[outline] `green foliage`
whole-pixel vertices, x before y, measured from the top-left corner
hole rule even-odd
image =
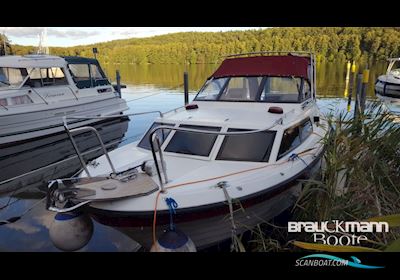
[[[50,53],[57,55],[69,55],[92,56],[92,48],[96,46],[99,50],[99,59],[101,63],[162,64],[185,64],[216,63],[220,62],[220,57],[228,54],[259,51],[276,51],[299,50],[315,52],[319,61],[374,59],[379,60],[400,55],[400,30],[396,28],[364,28],[335,27],[289,28],[272,28],[255,30],[220,32],[187,32],[170,34],[145,38],[136,38],[98,43],[94,45],[78,46],[65,48],[57,47],[50,47]],[[15,45],[13,49],[15,54],[26,54],[34,51],[36,47],[31,47]]]
[[[286,227],[275,227],[273,231],[266,231],[269,239],[273,239],[277,245],[270,246],[263,249],[259,242],[267,236],[255,236],[258,245],[255,250],[269,250],[278,248],[280,252],[286,250],[300,250],[292,245],[308,250],[331,251],[358,251],[375,250],[400,251],[400,217],[399,213],[400,205],[400,163],[399,159],[400,147],[400,126],[397,117],[391,114],[378,104],[372,103],[367,106],[365,114],[356,119],[352,119],[348,113],[342,114],[337,117],[327,116],[329,127],[335,128],[323,140],[326,148],[320,178],[310,179],[303,182],[304,187],[296,204],[292,211],[291,221],[384,221],[389,223],[391,231],[379,233],[366,233],[368,240],[356,247],[329,246],[313,243],[310,233],[288,233]],[[296,240],[302,242],[292,242]]]
[[[8,39],[5,35],[1,34],[0,35],[0,56],[7,54],[13,53],[12,52],[12,51],[10,43]]]

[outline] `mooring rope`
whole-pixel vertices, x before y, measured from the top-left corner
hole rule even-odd
[[[227,186],[227,182],[225,181],[218,183],[217,186],[218,187],[222,188],[223,191],[226,199],[228,203],[230,215],[229,220],[230,218],[231,224],[231,240],[232,238],[231,250],[235,250],[237,253],[239,250],[239,246],[237,238],[237,228],[234,220],[233,211],[232,199],[229,194],[226,188]]]
[[[169,189],[200,183],[224,178],[236,175],[253,171],[273,166],[279,166],[290,162],[289,158],[288,160],[280,162],[281,163],[268,164],[258,167],[251,168],[222,175],[205,179],[195,181],[191,181],[178,184],[169,186],[164,188],[165,191]],[[153,245],[156,246],[156,233],[157,215],[158,203],[159,197],[162,192],[163,191],[159,190],[156,195],[153,216],[153,224],[152,229],[153,241]],[[310,155],[315,156],[319,152],[312,153],[311,151],[316,149],[318,147],[314,147],[305,150],[296,154],[299,156],[303,156]]]
[[[301,157],[300,158],[298,154],[294,153],[290,155],[288,160],[291,161],[295,161],[293,160],[298,159],[302,161],[306,166],[307,168],[308,166],[308,165]]]
[[[170,197],[171,198],[166,198],[165,201],[169,209],[170,219],[170,229],[171,231],[175,229],[175,227],[173,221],[173,214],[176,214],[176,210],[175,210],[178,206],[177,202],[172,198]]]

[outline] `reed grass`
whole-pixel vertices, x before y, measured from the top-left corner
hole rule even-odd
[[[377,103],[370,103],[367,107],[364,114],[355,119],[348,113],[342,113],[335,117],[332,113],[326,117],[329,127],[333,128],[332,133],[328,133],[323,140],[326,148],[320,178],[303,181],[303,189],[292,211],[291,221],[327,221],[336,219],[346,221],[365,220],[372,217],[400,213],[400,124],[396,122],[394,116]],[[253,239],[249,244],[253,251],[298,251],[291,240],[310,241],[311,233],[287,234],[287,228],[262,224],[253,229]],[[400,230],[391,228],[389,233],[383,233],[367,235],[371,241],[363,244],[370,248],[383,248],[400,237]]]

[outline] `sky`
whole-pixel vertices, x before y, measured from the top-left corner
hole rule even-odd
[[[47,46],[59,46],[63,47],[90,44],[120,39],[133,38],[133,37],[140,38],[171,33],[196,31],[201,32],[213,32],[237,30],[245,30],[265,28],[266,27],[47,27]],[[10,39],[12,44],[37,46],[39,42],[39,35],[44,28],[42,27],[0,27],[0,33],[4,33]]]

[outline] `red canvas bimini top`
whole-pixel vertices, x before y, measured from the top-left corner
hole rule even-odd
[[[264,56],[246,57],[232,58],[224,60],[220,66],[211,77],[217,78],[231,76],[295,76],[308,79],[307,69],[310,59],[306,57],[287,55],[289,56]]]

